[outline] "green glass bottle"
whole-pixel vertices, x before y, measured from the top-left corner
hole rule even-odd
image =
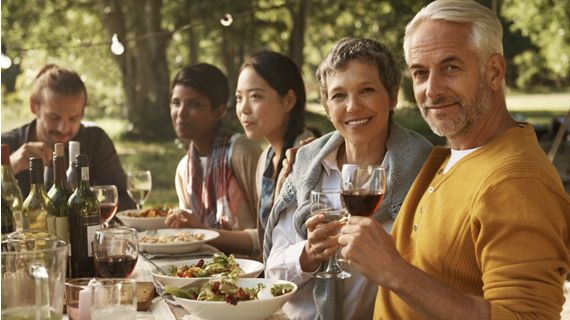
[[[71,263],[71,275],[73,278],[84,277],[91,277],[95,275],[92,244],[96,230],[100,229],[100,205],[94,192],[90,189],[89,174],[89,163],[88,156],[84,154],[79,154],[75,160],[75,168],[76,172],[80,173],[80,180],[77,188],[70,197],[68,202],[69,210],[70,235],[71,253],[70,259]]]
[[[10,205],[9,204],[4,198],[2,194],[1,201],[1,234],[4,234],[14,232],[15,230],[14,220]]]
[[[23,199],[20,187],[13,173],[10,163],[10,151],[7,144],[1,144],[1,192],[2,196],[7,202],[12,212],[16,230],[23,230],[22,211],[22,207]]]
[[[66,172],[67,178],[67,183],[70,190],[74,192],[77,187],[79,179],[79,173],[76,172],[74,165],[76,158],[80,153],[80,143],[77,141],[68,141],[69,149],[69,165]]]
[[[53,203],[52,203],[45,190],[43,175],[44,169],[41,158],[32,157],[29,164],[31,189],[29,194],[24,201],[22,210],[24,223],[24,229],[29,230],[45,231],[51,234],[55,234],[55,219]]]
[[[48,193],[54,207],[55,223],[55,230],[57,237],[69,244],[69,213],[68,200],[72,193],[67,185],[66,170],[66,163],[64,149],[64,144],[60,143],[56,143],[54,147],[53,160],[53,179],[54,183]]]

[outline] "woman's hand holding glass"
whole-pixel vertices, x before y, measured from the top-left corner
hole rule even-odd
[[[334,278],[341,279],[345,279],[351,276],[351,274],[341,269],[336,258],[336,252],[339,247],[337,239],[339,231],[344,219],[348,214],[342,204],[339,191],[311,191],[311,218],[307,220],[306,225],[308,234],[307,243],[305,247],[306,259],[301,260],[302,268],[307,271],[310,268],[315,269],[320,262],[328,261],[326,269],[315,274],[316,277],[329,279]],[[304,263],[306,268],[302,267]]]

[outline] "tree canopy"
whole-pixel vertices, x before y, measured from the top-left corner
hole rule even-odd
[[[168,139],[174,136],[168,115],[169,83],[174,75],[183,65],[204,62],[215,64],[225,71],[233,89],[242,62],[248,54],[261,49],[269,49],[287,53],[302,68],[311,101],[319,100],[313,72],[332,44],[343,36],[369,37],[383,42],[401,56],[402,38],[405,26],[415,12],[431,1],[395,0],[365,0],[355,1],[333,0],[223,0],[197,1],[150,0],[4,0],[2,4],[2,51],[13,60],[12,68],[1,71],[4,95],[17,95],[21,101],[26,101],[33,76],[45,62],[54,62],[77,71],[86,82],[90,99],[88,113],[91,117],[108,116],[127,118],[129,125],[127,134],[137,138]],[[495,0],[481,2],[491,7],[493,2],[505,25],[505,50],[509,65],[513,67],[508,85],[530,86],[542,83],[559,86],[568,85],[570,75],[570,2],[563,0]],[[109,50],[114,33],[125,48],[123,55],[115,55]]]

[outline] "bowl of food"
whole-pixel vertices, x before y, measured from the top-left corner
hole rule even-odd
[[[196,283],[185,288],[167,287],[165,293],[168,299],[172,299],[193,315],[201,319],[222,320],[230,318],[236,320],[248,320],[265,319],[279,310],[293,295],[298,288],[294,283],[282,280],[253,278],[247,279],[242,278],[238,279],[221,278],[219,279]]]
[[[195,251],[201,248],[205,243],[218,237],[219,233],[215,231],[206,229],[182,228],[178,229],[160,229],[151,231],[139,232],[138,236],[140,249],[148,253],[157,253],[170,254],[187,253]]]
[[[169,227],[165,223],[166,217],[174,211],[171,205],[166,206],[158,207],[154,207],[146,209],[138,210],[126,210],[118,212],[116,216],[124,225],[140,230],[161,229]]]
[[[214,254],[211,258],[197,259],[191,259],[174,263],[155,263],[167,273],[164,274],[158,270],[151,271],[153,280],[163,286],[183,287],[199,280],[206,279],[214,279],[224,275],[228,275],[243,278],[254,278],[260,275],[264,268],[263,263],[254,260],[242,259],[237,259],[232,255],[227,256],[223,254]]]

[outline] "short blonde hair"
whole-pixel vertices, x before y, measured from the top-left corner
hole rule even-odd
[[[404,53],[406,61],[408,64],[410,40],[411,36],[422,22],[429,20],[440,20],[465,24],[471,27],[471,37],[474,48],[478,50],[479,59],[486,59],[491,55],[497,53],[503,55],[503,46],[502,42],[503,30],[502,26],[497,16],[488,8],[472,0],[438,0],[431,3],[418,12],[412,20],[408,24],[405,31],[404,42]]]

